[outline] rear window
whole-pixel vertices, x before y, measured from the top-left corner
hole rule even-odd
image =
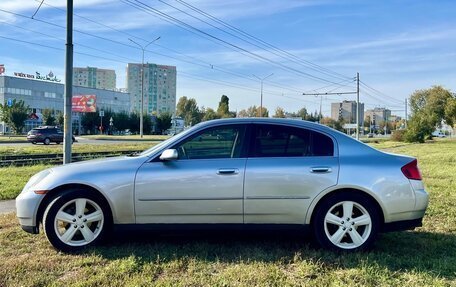
[[[299,157],[322,156],[333,156],[334,152],[334,145],[331,138],[318,132],[301,128],[290,127],[274,125],[258,125],[254,132],[254,141],[252,155],[254,157]]]

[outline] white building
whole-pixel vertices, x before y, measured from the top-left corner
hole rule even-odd
[[[106,69],[102,69],[94,67],[89,67],[83,68],[79,67],[75,67],[73,70],[73,85],[76,86],[86,87],[99,89],[112,90],[116,90],[116,74],[114,70]]]
[[[144,112],[150,114],[156,114],[158,115],[163,112],[168,112],[174,115],[176,104],[176,67],[163,65],[151,64],[144,64]],[[131,109],[135,112],[140,112],[141,108],[141,63],[129,63],[127,66],[127,90],[131,96]]]

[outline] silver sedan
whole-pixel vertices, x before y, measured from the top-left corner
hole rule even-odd
[[[141,154],[69,164],[44,170],[32,177],[16,200],[18,218],[23,230],[37,234],[41,226],[52,245],[59,250],[74,251],[96,244],[109,235],[111,229],[156,227],[179,228],[185,225],[201,228],[228,227],[242,228],[309,227],[315,239],[322,247],[337,250],[361,250],[371,246],[379,232],[410,229],[420,226],[428,203],[428,195],[424,188],[417,161],[411,157],[381,152],[330,128],[314,123],[297,120],[252,118],[216,120],[202,123],[155,146]]]

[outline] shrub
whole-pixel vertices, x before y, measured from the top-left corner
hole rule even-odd
[[[403,142],[405,139],[406,130],[395,130],[392,132],[391,139],[392,141]]]

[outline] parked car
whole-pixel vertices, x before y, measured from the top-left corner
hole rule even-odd
[[[215,120],[201,123],[139,154],[70,164],[43,170],[29,180],[16,200],[17,216],[24,231],[37,234],[41,226],[53,247],[65,251],[75,251],[100,242],[114,225],[117,229],[150,227],[181,228],[185,225],[212,228],[216,227],[269,228],[280,226],[304,228],[309,227],[316,241],[325,248],[337,250],[357,250],[370,248],[379,232],[410,229],[420,226],[429,201],[415,158],[381,152],[344,134],[322,125],[304,121],[281,119],[244,119]],[[221,141],[216,135],[224,135]]]
[[[445,133],[440,131],[434,131],[432,134],[432,136],[442,138],[446,137]]]
[[[64,141],[63,140],[64,134],[58,127],[50,126],[42,126],[44,127],[40,127],[34,128],[28,132],[27,136],[27,140],[33,144],[40,143],[44,143],[42,144],[48,145],[52,142],[56,142],[54,143],[59,144]],[[72,136],[72,142],[76,141],[74,136]]]

